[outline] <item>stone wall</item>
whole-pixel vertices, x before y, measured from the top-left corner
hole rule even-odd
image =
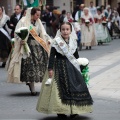
[[[0,6],[4,6],[5,10],[7,15],[11,16],[11,15],[14,11],[14,9],[16,2],[15,0],[0,0]]]

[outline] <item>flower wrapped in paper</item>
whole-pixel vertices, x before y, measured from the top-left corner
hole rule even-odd
[[[29,32],[27,27],[22,27],[18,29],[14,32],[21,38],[21,40],[25,41],[25,43],[26,44],[22,45],[21,49],[21,53],[24,55],[22,57],[25,59],[30,56],[30,51],[29,47],[27,43],[27,39],[28,39]]]
[[[12,54],[14,50],[14,48],[15,40],[17,39],[13,38],[11,40],[11,47],[12,45],[11,54]]]
[[[89,65],[89,60],[86,58],[78,58],[77,60],[80,65],[81,73],[84,79],[86,84],[90,84],[88,83],[90,79],[90,78],[88,74],[89,70],[88,63]]]
[[[85,20],[85,24],[88,28],[88,31],[90,31],[89,27],[90,21],[91,20]]]

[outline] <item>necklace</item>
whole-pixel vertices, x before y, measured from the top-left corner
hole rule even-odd
[[[68,45],[69,43],[69,39],[65,39],[65,41]]]

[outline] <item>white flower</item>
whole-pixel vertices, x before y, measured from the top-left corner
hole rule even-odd
[[[25,29],[29,30],[28,29],[27,27],[21,27],[14,32],[19,33],[20,33],[21,30],[27,30]]]
[[[86,23],[90,23],[90,20],[85,20]]]
[[[104,23],[108,23],[105,21],[101,22]]]
[[[108,22],[108,19],[105,20]]]
[[[79,64],[85,66],[89,64],[89,60],[86,58],[78,58],[77,60]]]

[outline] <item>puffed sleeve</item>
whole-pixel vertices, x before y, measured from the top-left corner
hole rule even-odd
[[[93,23],[93,19],[91,18],[89,19],[91,23]]]
[[[81,18],[81,22],[84,24],[85,23],[85,19],[83,18]]]
[[[79,57],[78,50],[76,48],[75,54],[74,52],[74,56],[77,60]]]
[[[56,52],[56,50],[53,46],[51,49],[49,61],[48,68],[48,70],[53,70],[55,58]]]

